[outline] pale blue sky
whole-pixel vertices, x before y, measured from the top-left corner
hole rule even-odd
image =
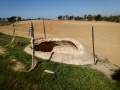
[[[0,0],[0,17],[5,18],[3,17],[17,16],[21,16],[23,18],[36,18],[40,17],[51,18],[57,18],[58,15],[69,15],[80,16],[84,16],[85,14],[89,15],[87,14],[98,15],[96,14],[106,15],[120,15],[120,0]]]

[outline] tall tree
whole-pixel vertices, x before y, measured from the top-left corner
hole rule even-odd
[[[86,13],[84,16],[84,19],[88,18],[87,17]]]
[[[21,21],[21,17],[19,15],[17,18],[17,21]]]
[[[102,19],[102,17],[99,13],[96,17],[95,15],[95,20],[97,21],[101,21]]]
[[[10,16],[10,21],[13,22],[15,22],[17,17],[16,16],[12,16],[11,18]]]
[[[93,20],[93,16],[92,15],[88,15],[87,17],[88,21],[92,21]]]
[[[73,16],[68,16],[68,19],[71,20],[73,19]]]
[[[81,20],[83,18],[78,16],[74,18],[76,19],[74,20]]]
[[[60,15],[58,17],[59,21],[60,20],[64,17]]]

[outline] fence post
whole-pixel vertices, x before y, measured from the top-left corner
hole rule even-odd
[[[33,23],[31,21],[30,31],[31,29],[31,40],[32,52],[32,68],[34,66],[33,63],[35,55],[34,46],[34,32]]]
[[[46,38],[46,33],[44,21],[44,17],[43,19],[43,23],[44,35],[45,40]]]
[[[96,65],[95,57],[95,53],[94,42],[94,27],[92,25],[92,42],[93,50],[93,54],[94,64]]]
[[[37,63],[35,59],[34,61],[35,57],[35,54],[34,45],[35,47],[34,42],[34,31],[33,24],[34,23],[30,22],[30,26],[29,35],[31,35],[31,42],[30,40],[31,44],[32,54],[32,62],[31,67],[29,71],[33,70],[35,67]]]

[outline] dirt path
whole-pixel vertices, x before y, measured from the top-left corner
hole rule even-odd
[[[115,75],[115,71],[119,69],[120,69],[119,67],[105,60],[100,60],[102,61],[98,61],[97,64],[97,65],[92,64],[91,66],[90,64],[91,68],[92,68],[96,69],[104,73],[109,79],[113,80],[113,75]]]
[[[105,22],[85,21],[61,21],[47,20],[49,21],[45,21],[46,30],[47,36],[47,38],[72,38],[78,40],[80,42],[87,48],[91,51],[92,51],[91,34],[91,30],[92,26],[94,26],[95,40],[95,51],[97,56],[101,59],[108,58],[109,61],[114,64],[120,66],[120,31],[120,23]],[[15,25],[16,29],[16,35],[21,36],[28,37],[28,31],[30,26],[30,22],[28,21],[23,21],[21,22],[20,22]],[[44,38],[43,29],[43,27],[42,20],[37,20],[33,21],[35,33],[35,38]],[[0,26],[0,32],[2,32],[8,34],[12,34],[12,29],[13,31],[12,25],[10,26]]]

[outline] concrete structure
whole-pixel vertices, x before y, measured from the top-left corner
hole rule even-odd
[[[50,38],[48,39],[44,39],[36,40],[35,43],[35,48],[34,46],[35,52],[35,56],[36,56],[43,59],[43,60],[47,60],[57,62],[69,64],[80,65],[93,64],[94,62],[93,56],[91,52],[86,49],[81,43],[73,39],[69,38],[56,38],[50,39]],[[32,46],[30,45],[28,45],[25,49],[26,52],[32,55],[32,52],[30,47]]]

